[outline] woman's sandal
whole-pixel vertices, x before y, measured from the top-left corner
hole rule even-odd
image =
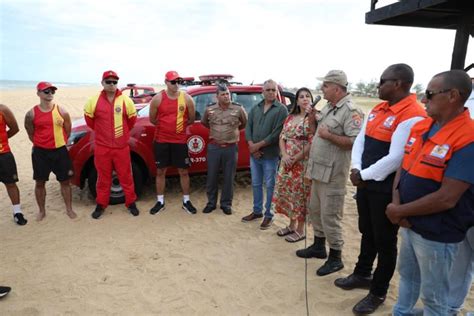
[[[300,241],[305,239],[305,235],[301,235],[297,232],[296,231],[289,235],[284,239],[288,242],[292,243]]]
[[[281,237],[283,237],[294,233],[294,231],[288,226],[286,227],[281,229],[277,231],[277,235]]]

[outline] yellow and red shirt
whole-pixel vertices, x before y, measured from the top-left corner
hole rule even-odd
[[[100,94],[89,99],[84,108],[84,114],[87,125],[95,131],[95,141],[97,145],[113,148],[121,148],[128,146],[129,132],[135,124],[137,115],[136,109],[134,103],[128,96],[124,95],[117,89],[114,101],[110,103],[104,90]]]
[[[164,90],[161,93],[162,99],[157,112],[157,121],[154,138],[156,142],[165,143],[186,143],[187,141],[186,127],[188,119],[188,110],[186,104],[184,91],[179,91],[178,99],[170,99]]]
[[[2,113],[0,111],[0,154],[10,152],[10,149],[8,141],[8,136],[6,128],[7,126],[4,118]]]
[[[59,108],[55,103],[50,111],[44,112],[40,109],[39,105],[36,105],[33,109],[34,113],[33,124],[34,128],[33,137],[33,146],[48,149],[55,149],[66,145],[67,137],[63,124],[64,124],[64,119],[60,113]]]

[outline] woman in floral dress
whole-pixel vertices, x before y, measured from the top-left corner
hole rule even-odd
[[[315,131],[309,128],[308,120],[303,109],[313,102],[313,97],[309,89],[305,88],[301,88],[297,91],[295,104],[285,122],[280,137],[279,143],[281,154],[281,160],[277,176],[275,188],[272,203],[272,207],[274,212],[282,214],[289,218],[290,222],[288,226],[279,230],[276,234],[281,237],[286,236],[285,240],[289,242],[296,242],[305,239],[304,227],[307,208],[311,185],[305,181],[304,175],[312,138]]]

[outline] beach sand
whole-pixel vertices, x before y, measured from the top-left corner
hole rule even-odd
[[[266,231],[259,230],[259,223],[241,223],[240,219],[252,210],[252,194],[248,172],[239,172],[235,190],[233,214],[227,217],[219,209],[208,215],[201,212],[207,201],[204,187],[205,177],[192,177],[191,199],[200,212],[191,217],[181,209],[181,194],[177,180],[169,181],[166,196],[166,210],[152,217],[148,211],[155,203],[154,186],[149,185],[137,203],[141,213],[139,217],[130,216],[123,205],[110,206],[101,220],[94,220],[89,216],[96,204],[87,191],[73,186],[73,207],[79,218],[71,221],[66,215],[58,184],[53,175],[47,185],[47,217],[41,222],[36,222],[37,207],[35,201],[30,152],[31,146],[23,126],[24,114],[39,101],[33,89],[0,90],[0,103],[8,105],[15,115],[22,131],[9,141],[17,162],[22,208],[29,221],[26,226],[19,227],[12,221],[11,206],[4,186],[0,184],[0,203],[1,261],[0,284],[12,286],[12,292],[0,301],[0,315],[148,315],[152,314],[173,315],[306,315],[305,275],[307,275],[308,304],[310,315],[352,315],[352,306],[368,293],[363,290],[344,291],[333,285],[334,279],[352,273],[359,252],[360,235],[357,228],[357,212],[353,198],[354,188],[348,184],[343,224],[345,244],[343,254],[344,270],[325,277],[316,277],[315,270],[325,262],[319,259],[303,260],[295,256],[295,251],[305,246],[305,241],[291,244],[276,236],[277,229],[288,223],[285,218],[277,216],[273,227]],[[98,87],[59,88],[56,95],[56,102],[66,108],[73,118],[81,118],[83,106],[88,97],[99,91]],[[397,272],[393,278],[387,299],[374,315],[389,315],[397,296],[399,276]],[[474,310],[474,298],[472,292],[466,302],[466,310]],[[307,243],[312,243],[312,234],[308,233]]]

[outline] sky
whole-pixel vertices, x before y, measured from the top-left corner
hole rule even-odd
[[[323,77],[330,69],[343,69],[351,82],[378,80],[384,69],[391,64],[403,62],[413,66],[416,82],[425,86],[433,75],[450,68],[455,31],[365,24],[365,13],[370,9],[370,0],[178,0],[174,1],[148,0],[0,0],[0,79],[61,82],[100,83],[102,71],[113,69],[121,76],[121,83],[162,84],[166,70],[177,70],[181,76],[195,76],[213,73],[231,73],[235,80],[245,83],[258,82],[271,78],[288,87],[315,87],[320,83],[315,77]],[[474,62],[474,46],[471,38],[465,64]],[[395,1],[380,0],[377,8]]]

